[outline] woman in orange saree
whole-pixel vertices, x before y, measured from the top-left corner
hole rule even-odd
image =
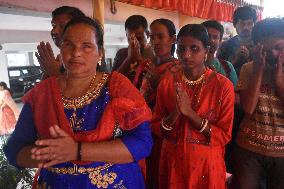
[[[173,71],[165,77],[158,86],[156,103],[153,120],[152,131],[164,138],[162,146],[159,175],[159,188],[164,189],[225,189],[225,174],[224,151],[226,143],[230,140],[233,119],[234,97],[234,91],[233,86],[229,80],[221,75],[211,70],[206,68],[204,64],[208,50],[209,40],[208,33],[202,25],[196,24],[184,26],[180,31],[177,37],[177,53],[183,69],[177,71]]]

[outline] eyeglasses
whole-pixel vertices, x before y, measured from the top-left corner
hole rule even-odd
[[[195,45],[185,46],[187,45],[177,45],[177,52],[179,53],[183,53],[187,51],[191,52],[192,53],[197,53],[201,50],[199,46]]]

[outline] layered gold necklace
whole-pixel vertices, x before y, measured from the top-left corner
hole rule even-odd
[[[96,81],[96,76],[93,77],[90,84],[88,89],[86,93],[82,96],[74,98],[66,97],[65,95],[61,94],[64,107],[65,108],[69,109],[73,109],[73,112],[69,120],[71,128],[74,129],[81,129],[85,119],[83,118],[78,118],[76,113],[77,109],[89,104],[95,99],[98,97],[101,91],[102,87],[108,78],[109,74],[104,73],[102,77],[96,87],[94,87],[95,79]]]
[[[108,74],[104,73],[101,79],[95,88],[93,86],[95,82],[96,76],[93,77],[91,81],[90,85],[86,93],[82,96],[74,98],[66,97],[66,96],[62,94],[62,99],[64,107],[68,109],[75,108],[80,108],[88,104],[99,95],[101,89],[108,77]]]

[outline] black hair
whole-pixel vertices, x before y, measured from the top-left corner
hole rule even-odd
[[[1,83],[0,81],[0,86],[1,86],[6,90],[10,89],[8,88],[6,83],[2,81]]]
[[[143,27],[144,30],[147,30],[148,26],[148,22],[147,22],[146,18],[140,15],[133,15],[129,17],[128,17],[126,21],[125,22],[125,30],[128,29],[132,30],[136,29],[140,27]]]
[[[209,46],[209,36],[207,31],[205,27],[201,24],[188,24],[184,26],[180,29],[180,30],[177,36],[177,41],[178,41],[180,37],[185,37],[190,36],[197,39],[201,41],[205,49],[206,48]]]
[[[176,29],[174,24],[171,20],[162,18],[158,19],[157,19],[153,21],[150,25],[150,28],[153,24],[158,23],[163,25],[167,28],[169,36],[172,37],[176,35]],[[176,43],[172,44],[171,50],[171,54],[174,55],[175,49],[175,44]]]
[[[9,91],[10,95],[12,96],[13,95],[13,91],[9,88],[8,87],[6,83],[2,81],[0,83],[0,87],[1,85],[4,89],[5,90]]]
[[[255,45],[262,41],[268,38],[283,38],[284,40],[284,22],[282,19],[278,18],[267,18],[265,19],[260,21],[256,23],[252,30],[252,39]]]
[[[224,28],[221,23],[215,20],[208,20],[202,23],[202,25],[203,25],[207,28],[213,28],[219,31],[220,33],[220,40],[222,40],[224,32]]]
[[[100,21],[97,21],[88,17],[84,16],[85,17],[78,17],[70,20],[66,25],[63,31],[63,36],[64,34],[68,28],[74,25],[79,24],[86,24],[90,26],[95,30],[96,40],[97,40],[96,42],[99,49],[102,49],[103,47],[104,42],[103,39],[103,30],[99,22]]]
[[[244,20],[253,19],[254,24],[257,20],[257,17],[256,10],[250,6],[242,6],[244,7],[239,7],[234,11],[233,16],[233,25],[235,26],[239,20]]]
[[[83,17],[86,15],[79,9],[75,7],[66,6],[62,6],[57,8],[52,12],[52,18],[54,18],[56,16],[64,14],[70,15],[72,18]]]

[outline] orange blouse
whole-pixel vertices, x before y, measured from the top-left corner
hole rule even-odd
[[[182,72],[170,74],[161,81],[158,87],[156,105],[152,122],[152,131],[156,134],[164,137],[160,163],[159,188],[164,189],[217,189],[225,189],[225,173],[224,152],[225,146],[230,140],[233,120],[234,102],[234,88],[230,80],[219,74],[207,68],[205,75],[205,82],[196,86],[190,87],[181,79]],[[211,128],[211,136],[209,140],[191,125],[189,120],[184,116],[179,117],[175,124],[175,129],[169,132],[169,135],[165,135],[161,125],[161,120],[174,110],[176,105],[176,92],[174,84],[178,81],[183,85],[190,98],[193,108],[201,118],[208,118]]]

